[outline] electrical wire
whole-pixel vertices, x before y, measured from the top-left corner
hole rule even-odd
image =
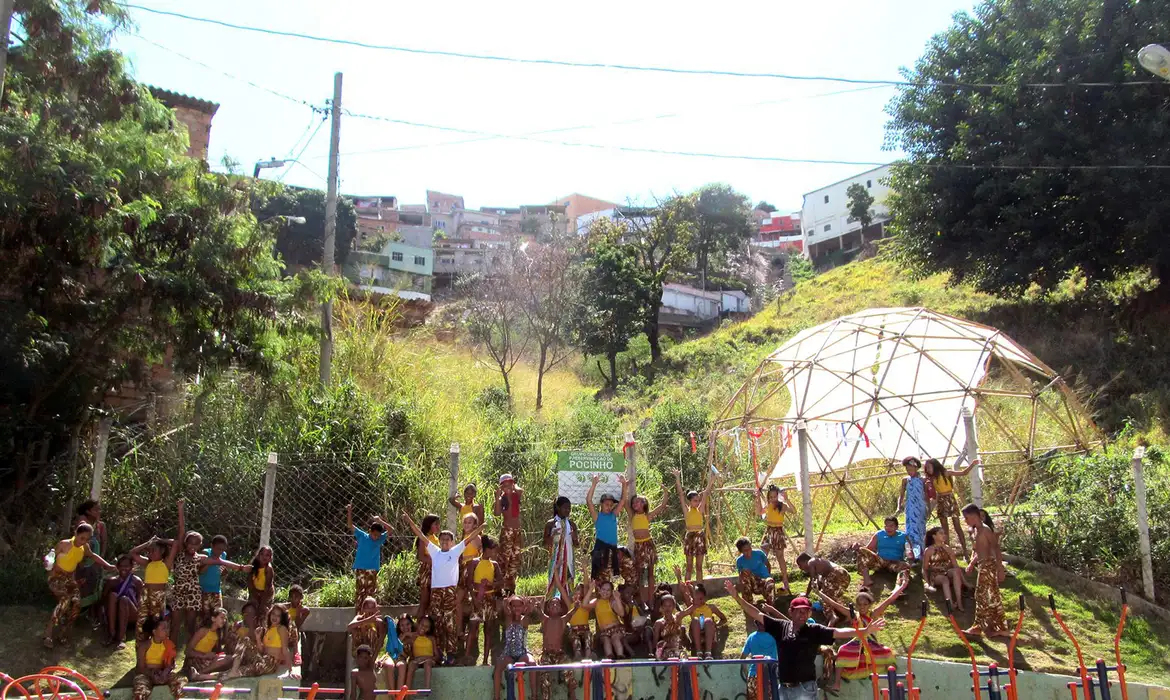
[[[326,121],[326,118],[323,118],[318,121],[317,127],[301,149],[291,160],[291,164],[299,164],[299,160],[311,144],[318,134]],[[276,178],[278,182],[283,182],[284,179],[291,170],[291,167],[284,169],[282,173]],[[312,172],[315,172],[305,166],[301,166]],[[327,179],[322,177],[321,179],[327,181]]]
[[[1033,88],[1051,88],[1068,87],[1101,88],[1127,86],[1164,85],[1161,80],[1110,82],[1057,83],[1051,82],[1012,84],[985,82],[883,80],[829,76],[709,69],[693,69],[600,62],[586,62],[541,58],[530,58],[418,48],[320,36],[304,33],[243,25],[212,18],[201,17],[129,3],[117,3],[120,7],[247,32],[367,49],[431,56],[527,65],[535,65],[587,69],[597,69],[698,76],[768,79],[809,82],[832,82],[845,84],[906,87],[925,86],[972,88],[1024,87]]]

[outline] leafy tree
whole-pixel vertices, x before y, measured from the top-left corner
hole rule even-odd
[[[770,214],[776,212],[777,208],[766,201],[762,200],[755,205],[754,209],[766,212]]]
[[[606,356],[609,366],[609,375],[598,365],[609,391],[617,388],[617,355],[627,349],[629,341],[643,329],[649,294],[649,281],[631,245],[622,241],[626,229],[608,219],[597,219],[588,232],[588,247],[584,262],[580,290],[580,303],[573,308],[572,331],[574,339],[586,354]]]
[[[650,216],[630,216],[624,220],[630,228],[629,234],[623,238],[634,253],[638,264],[646,275],[646,294],[642,296],[644,329],[650,346],[652,362],[657,362],[662,355],[658,314],[663,294],[663,286],[669,278],[683,268],[688,258],[698,219],[696,212],[697,194],[674,196],[660,203],[652,210]]]
[[[1163,227],[1170,214],[1170,200],[1163,195],[1170,183],[1170,171],[1145,169],[1145,165],[1170,163],[1170,87],[1142,72],[1135,59],[1138,47],[1170,37],[1170,14],[1163,3],[1128,0],[983,0],[972,13],[958,13],[949,29],[935,36],[891,104],[887,143],[906,152],[908,161],[893,167],[891,207],[898,254],[913,271],[921,274],[949,270],[957,283],[968,279],[984,291],[1011,295],[1034,283],[1049,289],[1076,269],[1090,279],[1109,279],[1134,266],[1151,265],[1165,282],[1170,258]],[[954,82],[1000,86],[954,86]]]
[[[859,221],[863,230],[872,223],[873,217],[872,206],[875,200],[867,188],[860,183],[854,182],[846,190],[849,222]]]
[[[543,380],[546,373],[572,356],[572,346],[570,340],[570,310],[576,305],[579,286],[577,262],[574,258],[573,241],[563,237],[544,245],[529,245],[518,258],[520,268],[515,278],[519,285],[518,291],[522,294],[522,310],[531,329],[537,352],[537,377],[536,410],[543,407]]]
[[[262,221],[278,216],[303,216],[306,220],[305,224],[286,224],[278,227],[276,249],[287,266],[320,267],[324,243],[326,193],[320,190],[299,188],[266,181],[254,184],[258,189],[253,205],[253,210],[257,218]],[[356,212],[351,199],[339,196],[338,203],[335,248],[335,263],[340,266],[344,265],[357,235]]]
[[[754,231],[751,215],[750,201],[727,184],[711,184],[703,187],[694,194],[694,234],[690,245],[700,277],[700,286],[705,289],[712,262],[722,269],[730,257],[743,254]]]
[[[270,339],[293,290],[280,280],[280,266],[272,255],[273,237],[248,211],[247,193],[226,177],[209,174],[202,162],[186,157],[186,140],[171,113],[125,73],[123,57],[108,48],[110,30],[123,20],[116,5],[75,0],[27,0],[17,4],[15,22],[27,35],[11,57],[0,114],[0,338],[0,409],[6,417],[0,437],[1,461],[16,467],[3,509],[18,501],[32,508],[25,496],[48,478],[69,440],[111,391],[129,384],[148,385],[153,367],[166,359],[177,374],[204,372],[231,365],[263,370],[271,367]]]
[[[813,278],[816,274],[811,262],[801,254],[794,253],[788,255],[785,259],[785,264],[794,285],[807,280]]]

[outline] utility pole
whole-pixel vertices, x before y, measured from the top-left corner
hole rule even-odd
[[[5,81],[11,19],[14,11],[15,0],[0,0],[0,102],[2,100]]]
[[[334,92],[331,107],[331,131],[327,195],[325,213],[324,247],[322,261],[323,272],[328,276],[333,275],[338,197],[338,182],[339,150],[342,86],[342,73],[336,72],[334,78]],[[320,381],[323,388],[327,388],[330,383],[332,353],[333,349],[332,324],[332,301],[328,297],[322,304],[322,332],[320,354]]]

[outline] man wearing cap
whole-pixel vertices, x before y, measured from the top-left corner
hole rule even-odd
[[[778,700],[816,700],[817,690],[815,660],[820,652],[820,647],[831,644],[834,640],[864,636],[881,631],[885,626],[884,618],[873,620],[867,627],[860,629],[827,627],[810,621],[811,604],[807,598],[801,597],[794,598],[789,605],[789,618],[766,616],[756,607],[742,598],[731,581],[725,581],[725,589],[749,618],[761,623],[765,631],[775,639],[779,655],[778,674],[780,693]]]
[[[519,571],[521,554],[524,545],[520,509],[523,490],[516,485],[515,478],[510,474],[502,474],[500,478],[492,511],[494,515],[502,516],[503,522],[499,538],[499,562],[504,578],[502,594],[506,597],[514,592]]]

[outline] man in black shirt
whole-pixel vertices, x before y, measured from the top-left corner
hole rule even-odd
[[[861,629],[828,627],[809,621],[812,606],[807,598],[799,597],[792,600],[789,607],[789,618],[767,616],[739,595],[733,583],[729,581],[724,584],[726,590],[748,617],[763,624],[764,630],[776,640],[778,654],[778,678],[780,686],[780,700],[816,700],[817,693],[815,659],[819,654],[819,647],[832,643],[836,639],[845,639],[880,632],[885,626],[884,618],[873,620],[869,626]]]

